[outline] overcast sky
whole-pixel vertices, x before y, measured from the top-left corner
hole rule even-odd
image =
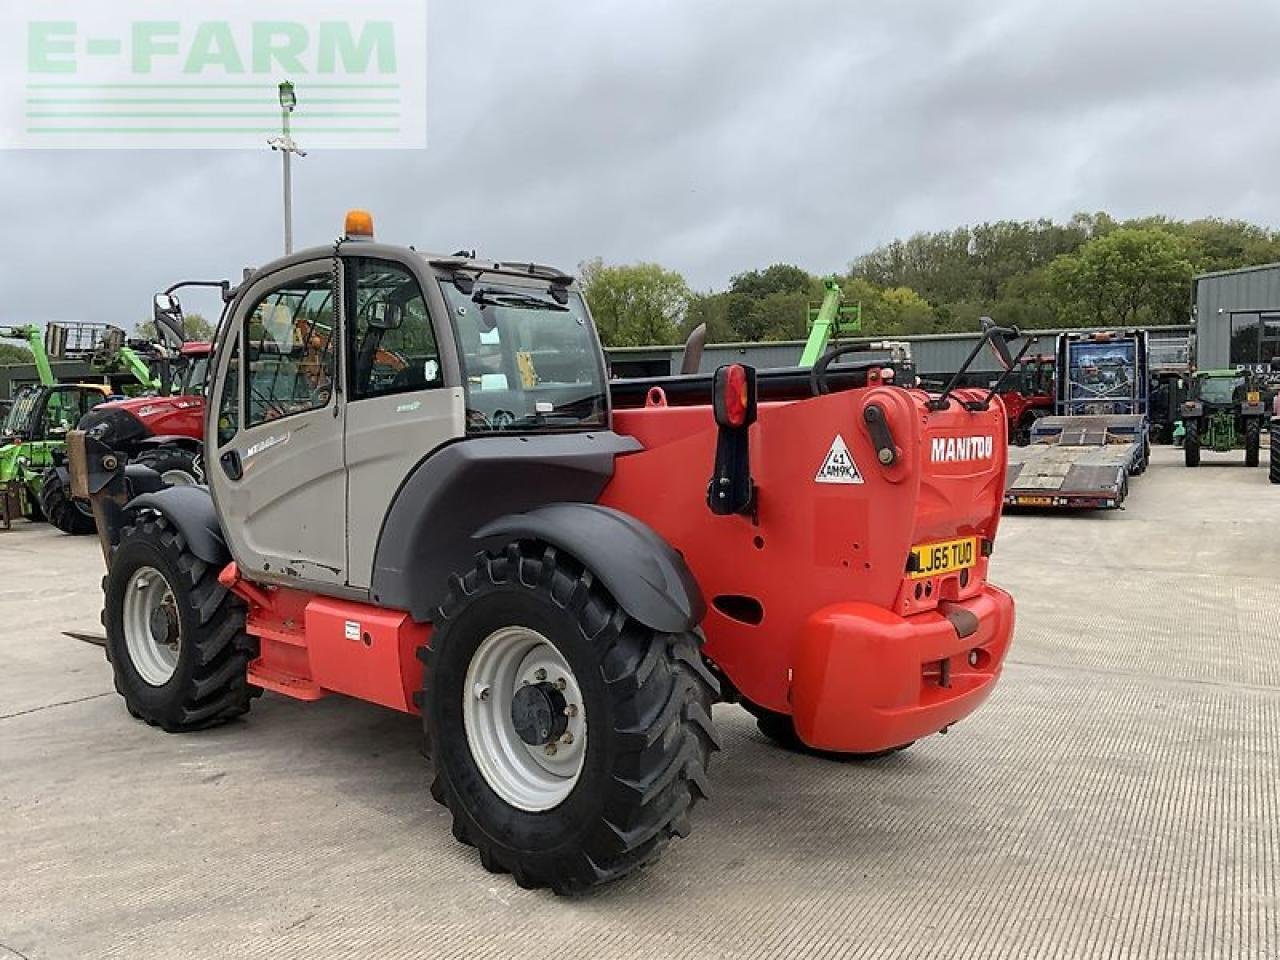
[[[879,243],[914,232],[1002,218],[1069,217],[1074,211],[1235,217],[1280,224],[1280,4],[1272,0],[930,0],[732,0],[485,0],[434,0],[430,8],[429,146],[425,151],[314,151],[296,167],[298,245],[329,242],[340,231],[344,209],[359,205],[374,211],[380,239],[442,251],[476,247],[482,255],[539,260],[570,268],[595,255],[614,263],[653,260],[680,271],[699,289],[721,288],[735,272],[787,260],[816,272],[836,270]],[[231,277],[280,253],[279,157],[261,152],[1,152],[0,323],[54,318],[129,323],[148,316],[150,293],[181,277]]]

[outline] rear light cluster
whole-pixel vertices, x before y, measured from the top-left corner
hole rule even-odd
[[[739,428],[747,424],[749,419],[754,419],[753,413],[754,401],[752,386],[745,367],[741,364],[729,364],[716,371],[713,402],[716,422],[721,426],[732,428]]]

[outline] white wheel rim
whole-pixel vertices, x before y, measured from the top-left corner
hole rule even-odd
[[[168,682],[176,670],[181,646],[180,623],[172,590],[161,573],[152,567],[143,567],[135,571],[125,589],[123,608],[123,629],[126,646],[132,665],[143,680],[151,686],[161,686]],[[165,606],[171,610],[173,627],[170,640],[158,639],[153,630],[153,619]]]
[[[197,482],[193,475],[183,470],[176,469],[167,471],[161,474],[161,479],[166,485],[173,486],[180,486],[195,485]]]
[[[464,726],[469,750],[486,783],[506,802],[523,811],[540,812],[554,808],[568,797],[580,778],[586,754],[587,721],[579,684],[562,653],[540,633],[520,625],[497,629],[482,642],[470,661],[462,694]],[[565,730],[550,744],[531,745],[519,737],[512,715],[513,698],[523,686],[549,683],[565,702]]]

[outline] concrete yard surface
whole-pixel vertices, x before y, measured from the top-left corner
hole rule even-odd
[[[993,578],[1017,598],[1018,628],[1010,662],[993,699],[971,719],[896,756],[873,763],[839,762],[784,752],[765,741],[741,708],[716,708],[725,748],[711,764],[713,798],[697,810],[690,839],[673,843],[656,865],[621,883],[572,901],[519,889],[509,877],[484,873],[473,850],[453,841],[445,812],[430,800],[418,720],[334,696],[311,706],[266,694],[244,721],[201,734],[167,735],[128,717],[101,649],[63,632],[98,633],[102,560],[95,540],[64,537],[48,526],[21,523],[0,536],[0,941],[0,958],[389,958],[910,957],[1280,957],[1280,490],[1238,455],[1207,455],[1197,471],[1183,468],[1179,451],[1157,447],[1150,472],[1134,481],[1126,511],[1007,516],[997,543]]]

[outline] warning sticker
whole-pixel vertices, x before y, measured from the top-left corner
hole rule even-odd
[[[815,482],[831,484],[863,484],[864,480],[842,436],[837,434],[815,478]]]
[[[346,620],[344,627],[345,639],[349,641],[359,641],[361,636],[361,631],[360,624],[356,621]]]

